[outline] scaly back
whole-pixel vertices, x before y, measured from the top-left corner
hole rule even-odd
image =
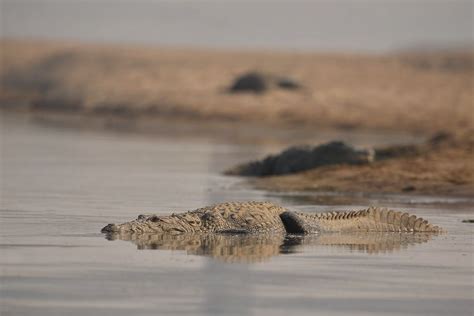
[[[443,232],[440,227],[432,225],[422,218],[417,217],[408,213],[391,210],[385,208],[369,207],[371,208],[357,211],[337,211],[313,214],[302,213],[298,213],[303,219],[311,225],[319,226],[320,231],[325,232]]]

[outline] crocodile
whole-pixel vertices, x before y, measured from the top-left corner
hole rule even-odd
[[[340,141],[333,141],[316,146],[294,146],[287,149],[278,154],[268,156],[261,160],[249,162],[239,165],[224,172],[227,175],[254,176],[260,177],[289,174],[300,172],[311,169],[326,166],[339,164],[358,165],[363,165],[372,163],[374,161],[375,151],[371,149],[358,149]]]
[[[309,234],[331,232],[426,232],[439,233],[443,231],[440,227],[431,224],[422,218],[417,217],[408,213],[376,207],[372,207],[355,211],[335,211],[320,213],[307,213],[291,210],[270,202],[253,202],[232,202],[213,205],[182,213],[161,216],[149,214],[139,215],[137,219],[121,224],[109,224],[102,229],[102,233],[123,235],[132,234],[172,234],[195,233],[246,234],[258,233]]]

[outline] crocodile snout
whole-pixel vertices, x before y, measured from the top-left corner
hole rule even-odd
[[[119,231],[119,227],[115,224],[110,224],[106,225],[106,226],[102,228],[101,232],[104,233],[118,232]]]

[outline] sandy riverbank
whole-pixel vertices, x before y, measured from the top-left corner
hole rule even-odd
[[[378,129],[430,133],[440,130],[457,130],[472,126],[474,122],[472,111],[473,56],[469,53],[404,54],[381,56],[365,55],[256,52],[240,52],[188,49],[154,48],[111,45],[3,40],[1,44],[2,55],[0,105],[5,109],[33,112],[80,114],[86,116],[119,117],[139,122],[142,117],[184,117],[197,120],[207,119],[255,122],[262,124],[306,125],[315,128],[325,127]],[[273,89],[261,94],[231,94],[226,91],[236,77],[248,71],[254,71],[292,78],[304,87],[296,90]]]
[[[468,196],[474,196],[474,135],[471,131],[460,135],[446,142],[430,148],[426,147],[415,154],[408,154],[393,158],[374,162],[367,165],[340,165],[323,167],[291,175],[277,176],[255,179],[251,181],[257,188],[269,190],[286,191],[328,191],[351,192],[410,193],[433,195]]]
[[[101,126],[133,132],[182,133],[184,128],[194,134],[216,132],[238,141],[265,143],[273,138],[291,144],[311,142],[313,133],[327,129],[355,129],[369,133],[391,132],[427,136],[439,131],[446,131],[458,135],[474,126],[473,103],[473,55],[468,52],[376,55],[264,52],[158,48],[58,42],[2,40],[1,45],[2,55],[0,105],[3,110],[32,114],[46,121],[94,128]],[[364,166],[341,166],[325,167],[294,175],[261,179],[254,182],[257,187],[272,190],[303,190],[385,192],[414,192],[427,194],[469,195],[474,193],[473,148],[471,139],[453,146],[447,146],[415,156],[401,157]],[[290,78],[303,87],[291,90],[272,88],[262,93],[228,93],[236,77],[250,71]],[[171,118],[169,125],[161,123]]]

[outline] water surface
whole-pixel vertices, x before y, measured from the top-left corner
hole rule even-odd
[[[239,162],[259,158],[283,145],[242,144],[206,136],[193,138],[158,135],[150,136],[60,128],[4,116],[1,123],[0,285],[0,315],[177,315],[348,315],[470,315],[473,310],[473,226],[460,221],[472,216],[473,199],[469,198],[426,197],[409,195],[281,194],[252,190],[239,178],[221,176],[218,172]],[[99,231],[106,223],[130,220],[141,213],[165,213],[195,208],[228,200],[268,200],[307,211],[353,208],[370,204],[410,210],[449,230],[448,234],[437,236],[388,234],[293,237],[284,236],[191,238],[181,237],[166,239],[151,236],[148,240],[107,240]],[[351,133],[351,140],[358,145],[367,143],[367,137]],[[314,133],[314,142],[326,140]],[[373,138],[372,142],[384,142]]]

